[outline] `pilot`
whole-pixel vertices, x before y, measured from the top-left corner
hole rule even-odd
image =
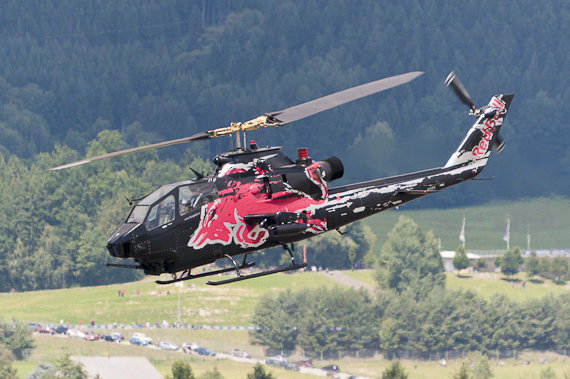
[[[160,208],[160,225],[166,224],[174,219],[174,206],[173,202],[168,204],[163,204]]]

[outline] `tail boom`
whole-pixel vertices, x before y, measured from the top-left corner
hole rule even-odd
[[[477,111],[477,119],[445,166],[413,173],[348,185],[330,189],[328,199],[322,206],[315,210],[318,216],[327,220],[327,229],[331,230],[386,210],[420,198],[475,178],[485,167],[494,144],[500,141],[498,134],[514,95],[497,95],[492,98],[489,104]]]

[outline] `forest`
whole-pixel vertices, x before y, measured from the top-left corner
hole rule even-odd
[[[263,130],[249,136],[262,145],[282,145],[290,156],[303,145],[316,160],[337,155],[345,163],[345,176],[338,184],[442,166],[474,120],[443,83],[448,73],[454,69],[478,106],[484,106],[494,93],[516,94],[502,131],[508,147],[490,160],[485,175],[496,179],[459,186],[411,205],[415,207],[452,207],[489,201],[553,195],[567,197],[570,189],[568,136],[570,48],[567,44],[570,4],[561,1],[498,3],[489,0],[460,4],[441,1],[322,1],[141,0],[136,6],[126,1],[101,0],[96,2],[9,0],[0,3],[0,282],[0,291],[64,287],[135,279],[137,274],[104,270],[106,240],[126,216],[129,208],[123,197],[142,196],[162,184],[192,178],[191,166],[199,172],[210,172],[212,156],[231,148],[229,138],[144,153],[61,172],[44,172],[48,168],[88,156],[189,135],[308,101],[346,88],[404,72],[420,70],[426,73],[411,83],[277,129]],[[356,226],[361,236],[371,233]],[[364,245],[358,255],[367,253]]]

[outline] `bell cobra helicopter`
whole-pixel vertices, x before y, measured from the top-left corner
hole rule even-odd
[[[222,136],[234,136],[236,149],[215,156],[212,161],[216,167],[213,175],[205,176],[196,172],[195,179],[164,185],[140,199],[131,199],[135,204],[125,222],[108,240],[107,249],[112,257],[131,259],[137,264],[107,264],[116,267],[142,269],[146,275],[172,274],[172,279],[155,281],[161,285],[234,271],[237,276],[224,280],[206,282],[214,286],[306,267],[307,263],[297,263],[291,250],[295,243],[325,232],[335,230],[364,218],[475,178],[485,167],[493,147],[499,152],[505,146],[499,132],[514,95],[495,95],[483,108],[477,108],[453,71],[446,81],[476,119],[457,149],[443,167],[331,188],[328,184],[343,176],[344,168],[340,159],[334,156],[320,161],[313,161],[305,148],[300,148],[295,161],[286,156],[279,147],[260,147],[253,141],[246,145],[245,132],[271,126],[279,127],[354,100],[407,83],[420,76],[423,72],[410,72],[355,87],[280,111],[268,113],[246,122],[233,122],[229,126],[201,132],[189,137],[129,149],[90,158],[50,169],[56,170],[139,151],[193,141],[200,141]],[[246,258],[256,251],[279,246],[291,256],[291,264],[283,267],[245,275],[240,271],[256,264]],[[194,274],[191,270],[221,259],[229,259],[230,267]],[[233,258],[243,254],[243,260],[240,264]]]

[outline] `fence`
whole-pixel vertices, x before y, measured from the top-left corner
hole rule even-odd
[[[348,357],[359,359],[375,358],[373,357],[383,358],[381,351],[375,350],[343,350],[321,351],[311,351],[295,350],[295,351],[275,349],[266,349],[266,356],[282,355],[286,357],[293,357],[303,359],[338,360]],[[461,360],[468,359],[470,355],[474,353],[478,354],[482,352],[474,351],[465,351],[449,350],[447,351],[431,352],[409,351],[398,351],[396,357],[400,359],[424,361]],[[490,360],[519,359],[527,358],[527,355],[544,356],[556,355],[565,358],[570,356],[570,351],[565,350],[557,351],[517,350],[494,350],[485,352]]]

